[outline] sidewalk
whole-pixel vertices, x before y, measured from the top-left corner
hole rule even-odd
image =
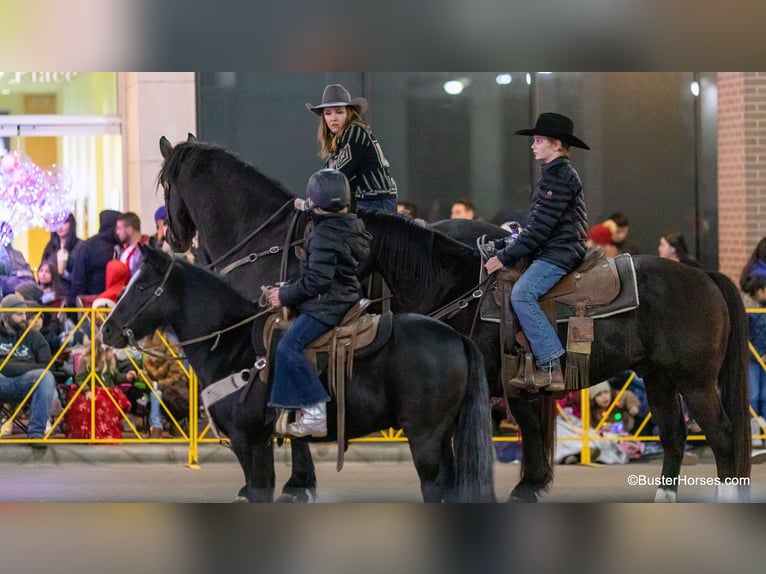
[[[188,460],[188,446],[184,444],[127,444],[123,445],[51,444],[44,450],[33,449],[26,444],[4,444],[0,443],[0,462],[21,464],[34,463],[66,464],[71,463],[90,464],[135,463],[141,464],[160,463],[185,465]],[[411,456],[408,443],[351,443],[345,454],[345,461],[352,462],[386,461],[393,462],[411,462]],[[199,464],[224,463],[238,464],[236,457],[229,448],[217,444],[205,443],[199,446]],[[337,455],[337,448],[335,443],[311,444],[312,454],[315,462],[335,462]],[[289,463],[291,457],[290,446],[286,444],[281,447],[275,446],[275,461],[279,463]]]

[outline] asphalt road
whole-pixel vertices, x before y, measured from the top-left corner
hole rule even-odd
[[[231,502],[243,482],[241,470],[235,462],[223,461],[203,462],[199,470],[188,469],[182,462],[158,462],[58,461],[48,458],[0,463],[0,502]],[[331,456],[317,457],[318,503],[357,502],[421,502],[417,475],[412,464],[405,461],[381,460],[364,462],[348,461],[341,472],[337,473]],[[656,486],[627,484],[631,475],[647,481],[659,476],[660,464],[656,461],[614,465],[581,466],[577,465],[558,465],[553,487],[542,502],[652,502]],[[714,487],[691,483],[708,481],[716,476],[714,464],[703,456],[698,465],[682,467],[682,483],[679,489],[679,502],[708,502],[714,499]],[[495,464],[496,493],[499,501],[504,501],[518,479],[519,464]],[[766,502],[766,464],[753,465],[751,481],[751,501]],[[289,478],[289,463],[280,460],[276,466],[278,488]]]

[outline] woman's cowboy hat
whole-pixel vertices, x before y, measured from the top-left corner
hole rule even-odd
[[[341,84],[331,84],[325,87],[322,98],[322,103],[315,106],[308,102],[305,104],[307,109],[320,116],[323,108],[331,107],[346,106],[355,107],[360,114],[365,114],[369,105],[365,98],[351,98],[349,93]]]
[[[538,118],[534,128],[515,131],[515,135],[538,135],[560,140],[572,146],[590,150],[589,146],[572,134],[574,125],[571,119],[563,115],[555,113],[541,113]]]

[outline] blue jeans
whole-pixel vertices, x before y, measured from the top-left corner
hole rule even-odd
[[[539,304],[539,299],[567,273],[564,269],[550,263],[538,259],[533,261],[514,286],[511,295],[511,303],[529,343],[537,365],[544,366],[565,353],[557,334]]]
[[[159,400],[155,394],[150,392],[149,397],[150,404],[149,419],[149,427],[162,428],[163,426],[161,415],[160,399],[162,399],[162,391],[156,390]]]
[[[51,372],[45,372],[39,384],[28,402],[30,406],[30,415],[28,427],[28,438],[43,438],[49,417],[55,390],[55,380]],[[0,374],[0,401],[5,402],[18,403],[24,398],[43,371],[42,369],[35,369],[14,377],[10,377]]]
[[[382,198],[372,199],[357,199],[357,210],[368,211],[381,211],[396,214],[397,212],[397,196],[393,195],[389,195]]]
[[[300,314],[286,332],[277,346],[273,382],[268,406],[294,410],[320,402],[328,402],[330,398],[321,383],[315,370],[304,354],[304,348],[318,337],[329,331],[333,327],[305,314]]]
[[[749,395],[750,403],[758,416],[766,416],[766,373],[755,359],[751,358],[748,362],[749,370]]]

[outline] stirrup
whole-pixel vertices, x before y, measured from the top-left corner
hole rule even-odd
[[[286,409],[278,409],[277,417],[275,423],[274,429],[276,434],[286,436],[288,433],[287,429],[288,425],[289,411]]]

